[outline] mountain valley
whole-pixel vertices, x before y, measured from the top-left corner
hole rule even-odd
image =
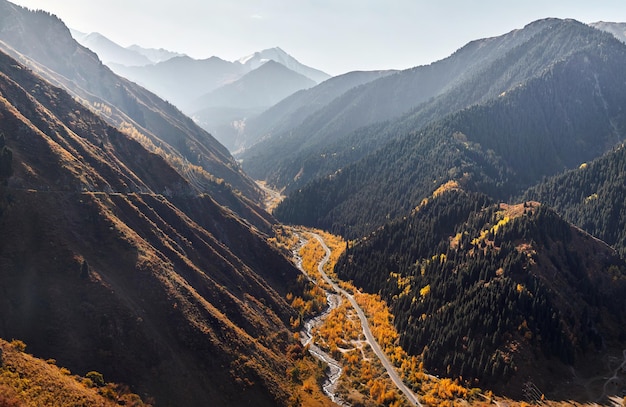
[[[98,35],[71,31],[57,16],[0,1],[0,407],[28,405],[279,406],[368,406],[606,405],[623,401],[626,342],[626,81],[626,44],[617,39],[621,25],[548,18],[500,36],[473,41],[443,60],[405,70],[357,71],[334,77],[300,63],[277,47],[231,62],[216,57],[200,60],[162,49],[123,48]],[[341,374],[330,394],[323,385],[328,371],[302,339],[304,324],[318,318],[309,340],[340,363]],[[393,368],[409,390],[401,390],[385,372]]]

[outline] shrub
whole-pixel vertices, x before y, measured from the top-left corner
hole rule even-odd
[[[85,376],[86,378],[92,380],[93,384],[99,387],[103,387],[106,383],[105,384],[104,378],[102,374],[96,371],[89,371]]]

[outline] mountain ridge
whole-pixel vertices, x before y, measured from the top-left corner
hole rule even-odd
[[[263,179],[280,188],[295,189],[315,177],[331,174],[341,166],[342,162],[327,164],[331,167],[317,174],[316,169],[297,166],[312,157],[322,155],[353,156],[352,150],[360,150],[352,139],[358,139],[369,146],[359,157],[383,145],[396,129],[384,133],[380,131],[381,123],[388,122],[390,129],[398,119],[430,106],[437,98],[465,85],[475,88],[482,83],[467,83],[497,62],[511,49],[528,42],[537,33],[548,31],[561,20],[547,19],[531,23],[522,29],[514,30],[502,36],[472,41],[448,57],[431,64],[408,69],[349,90],[309,116],[296,128],[277,134],[241,154],[246,171],[258,179]],[[473,89],[459,100],[453,99],[444,106],[435,106],[438,118],[455,110],[448,106],[455,102],[457,110],[483,100],[490,89]],[[373,134],[383,133],[382,137],[375,137],[367,133],[368,124],[374,128]],[[427,117],[417,127],[425,126],[432,118]],[[294,183],[294,177],[300,173],[304,174]],[[281,176],[277,176],[276,168],[280,168]],[[279,162],[275,165],[269,166],[269,162]],[[509,76],[514,74],[521,75],[515,72],[508,72]],[[508,88],[499,89],[496,95]]]
[[[117,73],[150,89],[173,103],[189,114],[193,114],[201,108],[195,105],[195,101],[204,95],[240,79],[245,75],[257,69],[270,59],[277,62],[294,72],[304,76],[317,83],[329,78],[330,76],[320,71],[302,64],[278,47],[257,52],[249,56],[230,62],[215,56],[203,59],[195,59],[187,56],[174,58],[148,66],[140,67],[127,67],[120,64],[112,64],[111,68]]]
[[[84,372],[95,369],[118,382],[128,383],[135,391],[155,397],[159,405],[203,405],[208,398],[230,405],[253,401],[262,405],[277,405],[288,399],[289,385],[282,376],[290,363],[282,356],[293,338],[286,326],[295,313],[284,299],[287,290],[297,286],[298,270],[267,242],[267,236],[207,195],[200,195],[162,156],[149,151],[131,137],[110,126],[61,89],[51,85],[5,54],[0,52],[0,126],[3,168],[0,186],[0,223],[4,232],[0,238],[0,275],[2,295],[0,301],[0,336],[25,340],[36,355],[53,357],[73,371]]]
[[[206,129],[214,129],[217,138],[230,150],[237,150],[239,123],[246,120],[246,118],[259,113],[294,93],[314,86],[315,82],[275,61],[269,60],[257,68],[249,72],[234,82],[224,85],[197,99],[194,104],[198,109],[193,115],[195,121]],[[227,111],[229,115],[225,118],[220,115]]]
[[[375,229],[385,218],[402,216],[432,192],[432,186],[452,179],[501,199],[517,194],[543,177],[577,166],[602,154],[618,142],[625,127],[623,86],[619,71],[626,57],[626,47],[611,36],[579,23],[563,21],[560,33],[572,43],[581,42],[587,46],[552,64],[539,76],[486,102],[463,109],[421,128],[410,118],[404,123],[387,126],[398,131],[397,137],[374,152],[324,178],[319,179],[292,193],[274,212],[281,220],[326,228],[355,237]],[[556,38],[553,30],[544,34],[546,41]],[[381,185],[389,186],[384,193],[379,189]],[[512,56],[517,59],[527,51],[522,52]],[[569,52],[559,46],[558,53]],[[579,37],[573,36],[571,32],[579,32]],[[359,207],[359,212],[349,209]]]
[[[190,165],[198,169],[196,186],[216,189],[216,179],[222,179],[252,201],[259,201],[260,191],[254,182],[244,174],[227,150],[209,134],[169,103],[135,84],[116,75],[100,61],[94,53],[79,45],[71,36],[69,30],[59,19],[44,12],[32,12],[2,0],[0,6],[3,11],[0,24],[4,28],[0,34],[0,44],[6,52],[56,85],[61,87],[99,113],[109,123],[118,128],[122,128],[154,152],[160,152],[182,173],[191,174]]]

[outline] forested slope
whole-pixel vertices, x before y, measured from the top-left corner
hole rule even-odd
[[[524,195],[525,198],[538,200],[551,206],[566,219],[616,248],[622,256],[626,258],[626,148],[622,145],[606,155],[589,163],[584,163],[577,169],[550,178],[529,189]]]
[[[420,129],[415,129],[357,162],[325,178],[314,181],[290,195],[274,212],[281,220],[331,229],[348,237],[358,236],[373,230],[387,219],[401,216],[414,207],[438,185],[450,179],[456,180],[471,190],[481,191],[499,199],[506,199],[548,176],[579,165],[603,154],[623,139],[626,132],[626,85],[623,80],[622,68],[626,62],[626,46],[608,35],[592,30],[593,34],[602,40],[593,47],[586,47],[553,64],[542,75],[488,101],[457,112]]]
[[[411,353],[422,355],[426,369],[433,374],[456,377],[515,396],[520,396],[523,382],[529,377],[552,397],[562,397],[575,388],[568,385],[568,364],[581,372],[591,370],[598,351],[614,346],[626,338],[622,317],[626,307],[626,265],[611,248],[565,222],[550,209],[535,202],[528,202],[517,205],[498,205],[482,194],[465,193],[450,182],[404,219],[393,222],[349,246],[336,268],[337,274],[369,292],[380,293],[392,310],[395,324],[401,334],[400,344]]]
[[[573,20],[546,19],[534,22],[519,30],[497,37],[473,41],[447,58],[427,66],[417,67],[380,79],[351,90],[309,115],[299,126],[281,134],[277,133],[243,154],[244,168],[257,179],[263,179],[290,192],[297,190],[313,179],[326,176],[373,152],[391,140],[403,136],[445,116],[474,105],[487,103],[500,95],[543,76],[576,55],[584,54],[596,56],[586,63],[596,63],[607,55],[611,58],[625,46],[610,35]]]

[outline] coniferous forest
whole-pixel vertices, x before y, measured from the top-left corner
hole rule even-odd
[[[484,195],[452,189],[425,201],[406,219],[391,223],[351,245],[337,265],[337,274],[369,292],[378,292],[390,305],[402,344],[410,353],[423,355],[425,367],[434,374],[449,375],[490,387],[498,387],[507,383],[524,362],[510,348],[521,347],[568,364],[603,347],[608,339],[599,335],[597,326],[603,324],[622,324],[626,291],[626,267],[621,259],[607,247],[603,249],[611,254],[598,263],[590,259],[602,249],[593,246],[581,251],[579,247],[595,243],[593,238],[573,228],[551,209],[536,202],[527,202],[514,206],[498,205]],[[563,286],[581,294],[578,299],[568,298]]]

